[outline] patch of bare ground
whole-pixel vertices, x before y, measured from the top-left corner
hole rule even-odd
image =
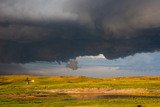
[[[72,97],[77,98],[90,98],[88,99],[92,98],[111,97],[116,97],[114,98],[121,97],[155,97],[159,98],[160,96],[160,90],[156,90],[140,89],[114,89],[98,88],[78,88],[74,89],[61,89],[45,90],[37,90],[41,92],[52,93],[61,93],[66,94]]]

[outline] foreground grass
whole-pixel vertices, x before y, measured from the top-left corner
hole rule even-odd
[[[159,107],[160,105],[159,99],[137,98],[116,98],[112,99],[106,99],[86,100],[70,99],[60,99],[62,100],[54,99],[38,99],[27,101],[26,99],[25,101],[21,100],[2,99],[1,100],[1,107],[26,107],[30,106],[33,107],[51,107],[55,106],[56,107],[73,106],[91,106],[96,107],[96,106],[113,107],[137,107],[137,105],[141,105],[145,107]]]
[[[56,106],[54,107],[75,106],[98,106],[111,107],[109,106],[116,107],[135,107],[140,104],[144,106],[145,107],[160,107],[160,98],[156,98],[156,97],[160,97],[160,77],[130,77],[108,78],[99,78],[77,77],[69,77],[59,76],[55,77],[33,76],[29,76],[26,75],[22,76],[0,76],[0,106],[3,107],[22,107],[20,106],[27,107],[29,106],[34,107],[51,107]],[[36,90],[43,90],[64,89],[77,89],[80,88],[93,88],[120,89],[143,89],[148,90],[147,93],[143,93],[143,96],[156,96],[151,98],[147,97],[134,97],[120,98],[119,97],[99,99],[81,99],[72,97],[68,94],[58,93],[49,93],[38,91]],[[27,84],[26,79],[29,78],[30,80],[34,80],[35,82],[28,85]],[[134,93],[138,96],[141,94],[139,93]]]

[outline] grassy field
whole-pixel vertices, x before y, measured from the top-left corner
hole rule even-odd
[[[160,107],[160,77],[129,77],[107,78],[91,78],[79,76],[72,77],[66,76],[68,77],[60,76],[53,77],[35,76],[30,76],[26,75],[22,76],[17,76],[0,76],[0,107],[29,107],[27,106],[34,107],[74,107],[76,106],[81,107],[83,106],[90,107],[137,107],[138,105],[142,105],[142,107]],[[27,78],[30,80],[29,85],[27,83]]]

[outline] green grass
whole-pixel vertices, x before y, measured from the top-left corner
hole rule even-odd
[[[118,107],[135,107],[140,104],[146,107],[159,107],[160,103],[158,99],[150,99],[134,98],[136,99],[130,98],[131,99],[123,98],[125,99],[120,98],[117,98],[113,99],[109,99],[93,100],[65,100],[67,99],[57,100],[49,99],[45,100],[47,99],[35,100],[29,101],[13,100],[5,100],[3,99],[1,103],[1,107],[6,107],[10,105],[15,105],[16,107],[25,106],[29,106],[33,107],[40,106],[52,107],[54,106],[58,107],[71,106],[99,106],[99,105],[107,107],[112,107],[110,106],[115,107],[113,106]]]
[[[58,89],[89,88],[98,88],[119,89],[145,89],[150,90],[148,94],[146,95],[149,95],[160,96],[160,91],[156,91],[156,90],[160,90],[160,77],[129,77],[107,78],[91,78],[80,76],[73,76],[75,77],[67,76],[69,77],[62,76],[52,77],[36,76],[32,76],[26,75],[22,76],[16,75],[18,76],[15,75],[11,76],[0,76],[0,107],[29,107],[27,106],[34,107],[54,107],[75,106],[92,106],[99,107],[97,106],[112,107],[135,107],[139,104],[143,105],[143,107],[160,107],[160,98],[139,98],[141,97],[136,98],[130,97],[132,98],[116,98],[94,99],[82,99],[74,98],[67,94],[60,94],[40,92],[36,90],[45,90]],[[35,81],[35,82],[28,85],[26,81],[27,77],[30,79]]]
[[[143,107],[159,107],[160,105],[160,99],[144,98],[121,98],[105,99],[88,100],[86,100],[70,99],[70,100],[63,98],[65,99],[41,99],[27,100],[5,99],[0,99],[1,103],[0,104],[1,107],[10,107],[8,106],[14,107],[12,106],[19,107],[25,106],[28,107],[28,106],[35,107],[54,107],[52,106],[56,107],[73,106],[96,106],[113,107],[136,107],[138,105],[143,105]]]

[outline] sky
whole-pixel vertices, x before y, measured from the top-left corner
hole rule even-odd
[[[105,58],[103,54],[100,54],[96,56],[82,56],[75,58],[77,59],[79,68],[77,70],[73,70],[69,68],[66,68],[66,62],[61,62],[61,64],[60,64],[56,62],[34,62],[23,64],[17,64],[3,65],[3,70],[1,67],[0,71],[4,71],[0,73],[3,74],[15,74],[17,75],[22,74],[31,75],[50,76],[84,76],[100,78],[103,77],[107,77],[134,76],[155,76],[160,75],[160,65],[159,67],[160,61],[160,52],[156,52],[152,53],[141,53],[126,57],[113,60],[109,60]]]
[[[0,0],[0,74],[11,74],[10,70],[11,68],[14,75],[17,72],[21,72],[33,74],[33,69],[38,69],[33,66],[36,66],[40,68],[39,75],[41,75],[43,69],[46,69],[51,63],[58,62],[67,62],[69,59],[76,58],[82,62],[82,65],[95,67],[99,65],[112,66],[116,68],[97,68],[98,71],[106,69],[109,71],[120,69],[119,65],[123,68],[120,72],[127,69],[131,70],[130,64],[135,63],[136,65],[133,70],[142,71],[146,71],[150,70],[147,65],[152,58],[152,69],[157,70],[157,64],[159,63],[157,60],[159,56],[160,44],[160,0],[100,0],[102,1],[96,0]],[[92,61],[87,59],[96,59],[96,64]],[[65,75],[73,74],[66,71]],[[87,69],[82,67],[81,71]],[[142,70],[141,69],[140,65],[144,66]],[[96,58],[102,56],[106,58]],[[99,59],[107,59],[104,61]],[[125,64],[124,68],[121,65]],[[84,65],[88,63],[91,65]],[[118,62],[120,64],[115,66]],[[57,64],[51,64],[55,66]],[[56,68],[52,69],[56,71]]]
[[[39,62],[39,64],[37,63],[33,64],[29,64],[23,65],[27,68],[32,72],[32,70],[34,71],[35,75],[38,75],[39,73],[39,69],[41,69],[41,74],[39,75],[48,75],[46,74],[53,75],[64,75],[62,76],[68,75],[72,75],[72,76],[76,75],[80,76],[99,77],[107,77],[126,76],[137,76],[160,75],[160,65],[159,67],[160,61],[160,53],[158,52],[154,52],[156,53],[145,53],[137,54],[133,56],[129,56],[125,58],[121,58],[113,60],[108,60],[101,54],[97,56],[89,56],[77,57],[76,60],[78,61],[79,69],[75,71],[74,71],[65,67],[67,63],[63,63],[60,65],[52,63]]]

